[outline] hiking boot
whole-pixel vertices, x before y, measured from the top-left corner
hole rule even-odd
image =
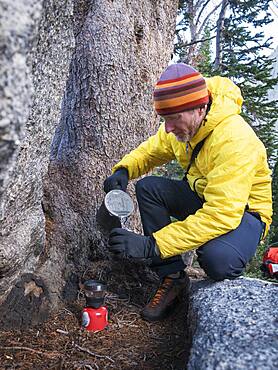
[[[157,321],[161,320],[167,316],[172,313],[176,305],[181,299],[183,291],[190,286],[190,281],[187,275],[182,271],[181,277],[177,278],[165,277],[162,281],[156,292],[148,304],[144,308],[141,312],[142,318],[148,321]]]

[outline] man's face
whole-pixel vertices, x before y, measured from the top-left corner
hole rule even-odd
[[[166,133],[173,133],[178,141],[183,142],[190,141],[197,132],[205,116],[206,108],[198,108],[196,109],[170,115],[162,116],[165,122],[165,129]]]

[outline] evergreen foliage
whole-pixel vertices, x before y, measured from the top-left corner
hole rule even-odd
[[[219,74],[231,78],[241,89],[244,101],[242,114],[246,120],[254,129],[267,148],[269,160],[272,168],[277,158],[277,134],[275,130],[275,122],[277,119],[277,101],[268,101],[268,91],[274,88],[278,82],[278,78],[272,78],[272,68],[273,60],[264,54],[271,48],[272,42],[272,38],[265,39],[265,35],[259,28],[273,21],[269,10],[270,0],[263,0],[259,2],[252,0],[229,0],[229,11],[224,23],[224,27],[222,37],[222,59],[219,66],[213,70],[212,74]]]
[[[214,0],[189,0],[185,1],[181,0],[179,2],[178,23],[176,29],[176,33],[175,54],[179,59],[182,62],[195,66],[197,65],[199,57],[199,45],[216,37],[215,35],[210,36],[210,31],[208,27],[209,23],[213,24],[213,20],[220,8],[221,2],[215,5]],[[212,30],[216,28],[213,26]]]
[[[196,59],[196,69],[202,72],[202,74],[206,77],[210,77],[213,73],[212,67],[211,48],[211,27],[209,23],[205,28],[204,30],[203,37],[204,41],[200,44],[197,50],[198,50],[198,55]]]
[[[229,77],[240,87],[244,100],[242,115],[253,128],[264,143],[267,149],[270,165],[272,169],[277,159],[277,152],[278,138],[275,129],[275,122],[277,118],[277,101],[268,101],[268,91],[274,88],[278,82],[278,78],[273,78],[271,73],[273,61],[268,55],[272,45],[272,37],[266,38],[261,28],[272,22],[272,17],[269,11],[271,0],[263,0],[259,2],[255,0],[223,0],[218,4],[222,6],[227,5],[226,10],[222,15],[225,21],[218,23],[224,26],[221,30],[220,46],[221,54],[219,65],[211,62],[210,50],[213,46],[213,33],[217,27],[212,27],[212,22],[207,21],[203,31],[196,41],[195,33],[203,21],[199,15],[201,7],[203,17],[206,19],[205,12],[209,14],[210,8],[206,7],[212,2],[208,1],[179,1],[179,21],[176,32],[177,40],[175,47],[175,52],[181,62],[187,62],[187,55],[191,53],[194,45],[194,57],[190,57],[191,64],[201,71],[205,76],[218,75]],[[181,33],[189,30],[193,38],[186,45],[182,39]]]

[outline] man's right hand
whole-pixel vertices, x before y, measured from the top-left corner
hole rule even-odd
[[[107,193],[112,190],[116,189],[120,189],[121,190],[126,191],[127,186],[128,182],[128,173],[127,169],[123,168],[120,168],[112,175],[107,178],[104,182],[104,189],[105,193]]]

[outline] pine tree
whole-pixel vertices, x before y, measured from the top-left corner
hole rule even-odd
[[[241,89],[244,99],[243,109],[242,114],[248,123],[252,126],[266,146],[271,167],[273,167],[277,157],[277,134],[275,130],[275,122],[277,119],[277,101],[268,101],[268,91],[274,88],[278,81],[278,78],[274,79],[271,73],[273,60],[267,56],[272,44],[272,37],[266,39],[261,27],[268,24],[273,21],[269,10],[270,0],[263,0],[259,2],[255,0],[229,0],[229,10],[226,14],[223,27],[221,40],[222,44],[220,47],[221,53],[221,58],[215,57],[219,62],[215,64],[213,74],[219,74],[231,78]]]
[[[223,0],[216,4],[215,4],[214,0],[180,0],[179,5],[178,22],[176,32],[175,55],[179,57],[179,61],[194,66],[198,64],[199,49],[201,44],[211,39],[215,38],[215,35],[210,36],[210,30],[208,29],[208,25],[217,14],[221,6],[222,2],[228,0]],[[212,30],[216,28],[213,26]]]
[[[198,46],[196,60],[196,69],[202,72],[202,74],[206,77],[208,77],[212,75],[212,62],[211,53],[212,55],[211,48],[211,25],[207,24],[204,30],[204,32],[202,36],[203,42]]]
[[[212,75],[219,75],[226,76],[233,80],[241,89],[244,99],[242,114],[246,120],[254,129],[266,146],[271,167],[273,167],[277,157],[277,134],[275,130],[275,122],[277,118],[277,101],[268,101],[268,92],[278,83],[278,78],[274,79],[271,74],[273,60],[267,56],[272,44],[272,37],[266,39],[261,27],[274,21],[269,11],[271,0],[263,0],[259,2],[255,0],[223,0],[216,3],[209,0],[191,0],[185,1],[181,0],[179,7],[179,21],[176,32],[177,40],[175,47],[175,52],[180,61],[193,65],[207,76]],[[205,48],[209,48],[209,43],[213,43],[216,54],[214,63],[210,66],[210,59]],[[211,18],[217,16],[216,27],[210,26]],[[184,41],[185,30],[190,40]]]

